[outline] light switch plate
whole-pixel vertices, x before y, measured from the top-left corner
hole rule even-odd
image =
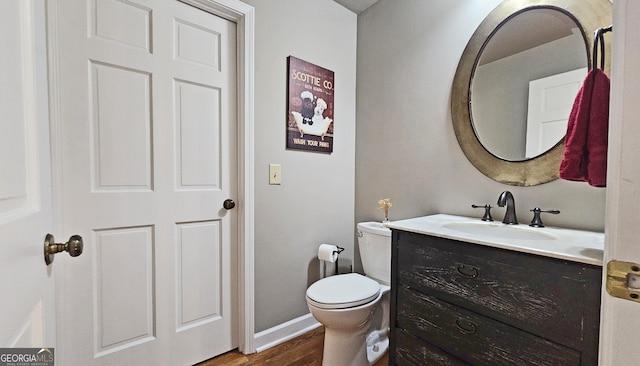
[[[270,164],[269,167],[269,184],[272,185],[280,185],[281,183],[281,165],[279,164]]]

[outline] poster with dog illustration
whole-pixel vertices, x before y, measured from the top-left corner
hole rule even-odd
[[[294,57],[290,55],[287,59],[288,80],[287,87],[288,98],[287,107],[287,149],[294,149],[332,153],[333,149],[334,127],[334,72]]]

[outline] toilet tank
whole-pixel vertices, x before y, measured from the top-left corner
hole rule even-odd
[[[390,285],[391,267],[391,230],[385,227],[379,222],[363,222],[357,224],[357,231],[359,250],[364,272],[369,277],[385,285]]]

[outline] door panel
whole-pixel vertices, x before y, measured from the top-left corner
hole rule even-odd
[[[47,98],[44,5],[42,1],[0,1],[0,125],[0,250],[0,287],[2,294],[0,305],[0,347],[55,347],[55,311],[53,269],[58,262],[46,267],[44,260],[43,249],[45,235],[52,230],[52,205]]]
[[[92,242],[95,246],[93,262],[95,263],[95,292],[97,296],[95,314],[97,323],[93,333],[97,343],[96,354],[103,354],[119,347],[126,347],[152,340],[154,334],[153,245],[152,226],[120,229],[95,230]]]
[[[64,271],[60,317],[66,320],[60,331],[59,359],[65,364],[102,365],[190,365],[236,347],[236,260],[236,212],[222,209],[223,200],[236,196],[236,55],[235,24],[174,0],[86,0],[57,1],[58,45],[63,52],[59,56],[63,159],[63,227],[85,236],[85,257]]]
[[[177,330],[181,331],[192,327],[219,319],[222,315],[221,286],[216,272],[220,269],[218,265],[210,266],[211,263],[219,264],[220,248],[220,224],[215,221],[178,224],[177,251],[177,274],[178,278],[177,285]]]
[[[151,187],[151,98],[151,75],[147,72],[127,69],[114,65],[108,65],[90,61],[90,72],[91,92],[90,99],[92,140],[90,141],[92,159],[91,164],[94,170],[92,186],[94,190],[106,192],[123,190],[150,191]]]
[[[179,189],[221,189],[221,174],[219,161],[221,157],[220,124],[219,112],[220,108],[220,91],[214,88],[176,80],[175,87],[175,99],[174,104],[176,108],[177,139],[178,145],[176,149],[176,160],[178,164],[178,180],[175,185]],[[202,117],[207,118],[207,123],[202,123]]]

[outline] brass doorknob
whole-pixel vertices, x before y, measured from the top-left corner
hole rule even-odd
[[[59,252],[67,251],[71,257],[75,257],[81,255],[83,250],[83,241],[82,237],[78,235],[74,235],[70,237],[68,243],[55,243],[54,235],[47,234],[45,238],[44,245],[44,257],[46,265],[48,265],[52,263],[54,259],[54,255]]]
[[[235,206],[235,202],[231,199],[226,199],[223,203],[223,208],[227,209],[228,210],[233,209]]]

